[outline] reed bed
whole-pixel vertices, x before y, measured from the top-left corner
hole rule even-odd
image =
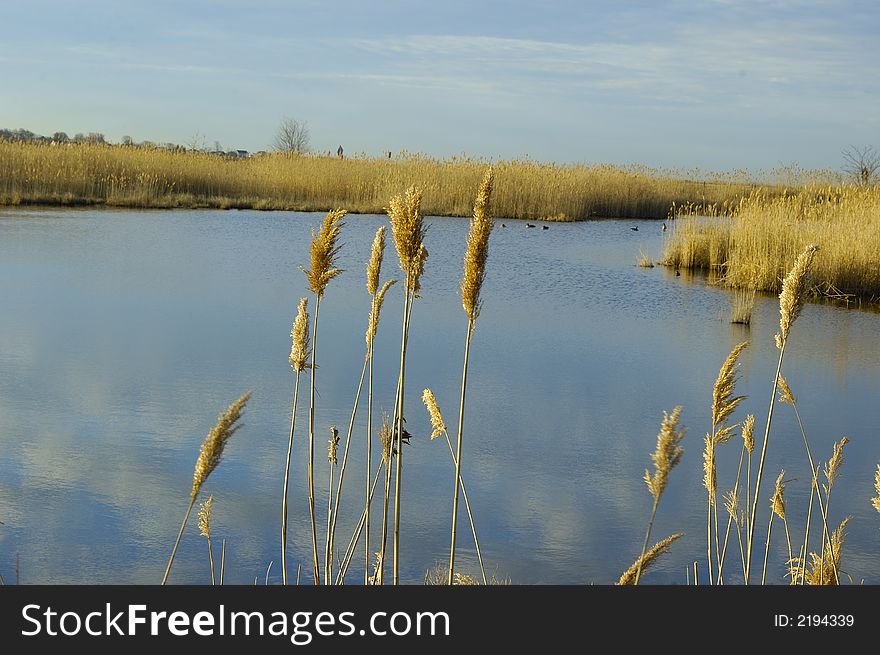
[[[724,566],[730,550],[738,548],[743,582],[838,585],[847,580],[843,557],[847,516],[832,518],[830,495],[843,470],[845,448],[850,440],[845,435],[831,445],[826,461],[816,461],[789,381],[782,374],[786,350],[796,347],[794,325],[814,285],[825,252],[812,243],[795,256],[779,288],[779,328],[774,337],[778,355],[775,377],[769,381],[770,403],[759,442],[753,413],[736,420],[748,398],[736,393],[740,357],[750,342],[736,344],[722,362],[711,392],[710,418],[703,441],[702,478],[705,493],[706,523],[705,553],[686,566],[688,582],[692,563],[696,585],[699,569],[705,567],[704,583],[720,585],[734,578]],[[335,537],[344,496],[345,471],[351,456],[349,449],[363,385],[368,380],[368,427],[372,428],[373,349],[383,298],[395,280],[379,284],[387,227],[378,229],[366,267],[371,309],[367,324],[364,361],[344,442],[334,425],[328,444],[324,557],[319,556],[316,523],[315,475],[319,465],[315,462],[314,379],[317,365],[318,309],[330,282],[343,272],[336,267],[345,210],[331,210],[313,236],[306,282],[315,299],[310,341],[306,298],[301,299],[291,332],[292,346],[289,360],[296,376],[308,368],[311,379],[307,451],[299,454],[308,464],[308,505],[312,536],[314,584],[344,584],[362,536],[367,535],[373,501],[381,502],[380,521],[381,538],[376,552],[365,537],[364,584],[400,584],[402,479],[404,448],[413,437],[404,426],[407,344],[413,306],[422,293],[420,282],[427,260],[420,190],[410,186],[405,192],[391,197],[387,211],[402,274],[403,306],[398,374],[392,414],[384,413],[376,434],[367,434],[365,461],[366,485],[362,511],[340,559],[336,563]],[[452,524],[448,565],[426,572],[425,583],[457,585],[489,584],[476,526],[479,509],[472,506],[464,484],[465,405],[468,383],[468,359],[482,302],[481,292],[488,261],[496,170],[489,166],[478,187],[466,245],[460,290],[466,328],[456,436],[452,440],[433,393],[425,388],[421,398],[430,416],[431,433],[420,436],[426,440],[444,435],[453,465]],[[641,552],[617,580],[618,585],[638,585],[652,565],[672,552],[682,533],[676,532],[648,548],[661,500],[683,455],[686,428],[680,425],[683,409],[679,406],[664,414],[651,458],[654,470],[646,469],[643,478],[652,501]],[[792,407],[803,438],[805,454],[802,465],[808,476],[778,474],[771,494],[762,495],[762,484],[772,435],[774,412],[780,404]],[[190,501],[162,583],[166,581],[186,524],[204,482],[217,465],[248,398],[246,393],[222,415],[204,443],[197,462]],[[463,497],[479,567],[479,576],[456,568],[459,496]],[[801,479],[811,480],[804,529],[791,525],[785,486]],[[286,583],[287,494],[294,443],[297,385],[295,380],[282,503],[282,580]],[[207,539],[212,584],[217,582],[210,527],[213,498],[208,498],[199,511],[199,533]],[[739,462],[734,480],[720,480],[718,462],[738,434]],[[775,540],[787,557],[784,571],[771,567],[769,556]],[[880,465],[872,483],[877,496],[864,499],[880,512]],[[760,581],[753,569],[754,552],[760,548]],[[728,515],[724,531],[719,518],[719,503]],[[379,443],[378,466],[371,467],[375,443]],[[225,556],[224,540],[219,577],[222,585]],[[385,580],[390,558],[391,580]],[[786,461],[799,465],[792,454]],[[269,582],[271,562],[264,579]],[[386,553],[390,541],[392,558]]]
[[[688,206],[681,208],[665,246],[664,263],[675,267],[716,271],[721,284],[735,288],[779,293],[789,263],[809,244],[819,244],[824,252],[813,271],[814,285],[810,293],[825,297],[880,302],[880,186],[869,187],[809,185],[796,192],[772,197],[758,190],[737,204],[711,208]]]
[[[420,283],[427,261],[421,190],[412,186],[390,198],[387,214],[402,273],[403,309],[397,383],[391,414],[383,413],[381,424],[373,434],[373,347],[384,297],[395,281],[380,282],[387,226],[377,231],[366,267],[371,309],[367,322],[364,360],[344,441],[332,425],[326,460],[315,461],[315,377],[318,367],[318,321],[320,305],[331,281],[344,272],[336,267],[346,210],[330,210],[312,239],[309,269],[303,269],[309,291],[314,294],[310,331],[307,297],[300,300],[292,328],[289,361],[294,373],[292,410],[284,468],[281,521],[282,582],[289,584],[287,559],[288,497],[292,458],[305,458],[308,470],[307,502],[301,503],[299,517],[310,522],[313,583],[343,585],[364,536],[364,584],[386,584],[388,541],[393,549],[391,583],[400,583],[402,478],[404,448],[411,439],[445,437],[453,465],[449,561],[426,574],[425,582],[452,585],[491,584],[495,577],[487,577],[476,526],[479,509],[471,505],[464,483],[465,406],[468,386],[468,359],[483,298],[481,294],[487,266],[497,190],[503,168],[489,166],[477,180],[460,286],[465,332],[456,440],[451,439],[433,393],[426,388],[421,396],[431,421],[431,434],[411,435],[404,426],[407,347],[413,305],[424,293]],[[693,501],[706,509],[706,539],[704,552],[686,554],[688,582],[692,563],[694,584],[704,563],[708,584],[725,584],[725,564],[731,539],[738,548],[744,583],[753,581],[753,551],[763,547],[760,583],[788,581],[792,584],[842,584],[846,579],[843,555],[848,516],[832,518],[831,492],[844,467],[845,435],[831,445],[826,461],[816,461],[799,409],[799,402],[783,372],[785,350],[797,347],[794,324],[832,254],[812,243],[790,253],[779,289],[779,328],[774,336],[778,358],[769,398],[762,438],[757,440],[755,414],[737,419],[748,399],[736,393],[740,356],[750,342],[738,343],[723,360],[712,389],[711,414],[704,440],[702,478],[707,496]],[[663,416],[651,461],[643,479],[652,498],[641,552],[617,580],[619,585],[637,585],[661,556],[670,556],[683,533],[676,532],[648,548],[660,502],[684,453],[685,428],[681,426],[682,406]],[[196,462],[188,505],[161,582],[166,584],[187,523],[209,476],[217,467],[251,396],[248,392],[230,405],[204,439]],[[338,563],[335,542],[342,501],[353,502],[354,493],[344,494],[346,466],[357,457],[349,451],[364,381],[369,389],[363,509]],[[771,494],[762,496],[762,483],[773,430],[774,412],[779,405],[792,407],[802,436],[806,458],[801,462],[791,453],[786,467],[802,466],[809,474],[796,473],[789,480],[780,472]],[[459,495],[464,499],[480,570],[478,575],[456,568]],[[226,540],[222,540],[219,574],[215,567],[211,527],[213,495],[199,507],[199,534],[207,539],[211,583],[224,584]],[[306,370],[310,378],[308,442],[297,450],[294,443],[299,377]],[[811,480],[804,530],[791,525],[785,485]],[[315,477],[326,474],[326,535],[322,559],[318,549]],[[719,461],[738,434],[739,463],[734,481],[719,479]],[[873,190],[841,194],[837,205],[873,206],[877,195]],[[768,564],[771,547],[785,536],[786,571],[773,570]],[[864,501],[880,511],[880,464],[871,487],[867,483]],[[713,216],[716,226],[748,216],[755,198],[744,200],[736,217]],[[371,514],[379,517],[371,529],[382,534],[378,546],[369,540]],[[728,516],[723,532],[718,516],[721,499]],[[796,201],[788,196],[768,204],[784,208]],[[695,218],[682,221],[682,233],[697,223]],[[767,525],[766,533],[758,534],[757,524]],[[268,585],[272,562],[264,574]],[[483,436],[467,433],[468,440]]]
[[[326,211],[341,206],[354,213],[383,213],[389,197],[412,185],[422,190],[422,211],[429,215],[468,216],[487,161],[459,156],[446,160],[404,153],[392,159],[359,157],[348,158],[272,153],[238,159],[192,151],[82,143],[58,145],[0,141],[0,205],[34,204],[174,208],[196,207],[274,210]],[[498,182],[492,194],[495,216],[520,219],[570,221],[594,217],[667,218],[673,204],[701,207],[734,203],[758,188],[767,196],[783,192],[780,177],[759,181],[744,173],[702,174],[697,171],[656,170],[638,166],[544,164],[528,160],[498,161],[494,166]]]

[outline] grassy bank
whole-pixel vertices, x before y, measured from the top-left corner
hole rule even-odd
[[[382,213],[389,197],[412,184],[423,188],[423,208],[427,214],[467,216],[472,211],[473,189],[479,184],[486,162],[468,159],[440,160],[406,154],[393,159],[345,158],[273,154],[237,159],[195,152],[93,144],[54,145],[0,142],[0,205],[40,204],[47,205],[104,205],[122,207],[243,208],[324,211],[341,205],[356,213]],[[693,180],[694,174],[600,165],[557,165],[523,161],[497,162],[494,202],[498,217],[526,219],[580,220],[592,217],[666,218],[673,203],[700,206],[732,204],[759,187],[743,175],[714,176],[705,180]],[[780,193],[781,187],[764,186],[763,193]]]
[[[880,187],[860,187],[848,186],[826,187],[809,186],[796,193],[771,198],[757,191],[728,211],[710,212],[711,216],[703,216],[702,208],[686,207],[667,240],[664,254],[665,262],[676,267],[717,271],[722,284],[737,288],[779,292],[786,271],[799,253],[809,244],[820,245],[814,268],[814,292],[827,297],[858,299],[874,302],[880,300]]]

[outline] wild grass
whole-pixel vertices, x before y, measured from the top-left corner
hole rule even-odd
[[[696,207],[685,207],[679,213],[665,244],[664,263],[679,268],[710,270],[718,273],[722,284],[735,288],[778,293],[791,261],[809,244],[820,244],[824,253],[813,269],[814,285],[808,292],[829,298],[872,301],[880,301],[880,187],[832,186],[809,186],[796,192],[773,196],[757,191],[735,205],[709,211]]]
[[[643,268],[654,268],[654,263],[651,257],[646,253],[640,249],[639,254],[638,265]]]
[[[760,449],[756,449],[754,414],[736,422],[736,415],[747,398],[736,393],[740,356],[750,342],[738,343],[723,360],[711,391],[711,417],[704,440],[702,479],[706,494],[706,578],[709,584],[725,584],[724,567],[731,534],[735,529],[745,585],[751,582],[753,552],[759,543],[764,547],[760,584],[788,579],[793,584],[841,584],[846,516],[835,531],[829,530],[831,491],[842,470],[848,437],[836,441],[826,462],[815,462],[792,388],[782,374],[786,349],[791,347],[794,326],[813,286],[814,269],[824,252],[810,244],[795,259],[781,285],[779,327],[775,335],[778,357]],[[377,490],[382,498],[381,543],[374,555],[367,539],[363,572],[365,584],[386,584],[386,544],[393,528],[392,584],[399,584],[403,448],[412,436],[403,426],[407,347],[412,307],[421,294],[420,280],[427,260],[420,192],[412,187],[390,200],[388,214],[404,280],[399,369],[392,416],[385,413],[377,435],[382,457],[374,473],[371,469],[372,434],[367,436],[365,505],[338,566],[334,562],[334,535],[342,501],[343,474],[365,372],[372,369],[373,344],[383,299],[394,280],[379,286],[385,231],[377,231],[367,268],[367,288],[372,300],[366,335],[366,352],[341,461],[337,457],[340,435],[333,427],[328,447],[328,484],[324,573],[321,577],[316,543],[314,493],[312,488],[314,399],[310,400],[309,503],[313,537],[314,584],[343,584],[371,514],[370,509]],[[478,191],[466,245],[460,290],[466,325],[457,436],[454,446],[433,393],[427,389],[421,395],[431,421],[431,438],[445,436],[455,470],[449,566],[427,572],[426,584],[471,585],[481,582],[476,576],[456,568],[458,494],[464,496],[483,584],[489,583],[477,534],[475,516],[463,480],[464,409],[467,396],[468,358],[476,320],[480,312],[492,222],[489,206],[496,171],[488,168]],[[762,501],[762,484],[776,404],[791,405],[802,434],[811,486],[802,543],[794,543],[785,491],[790,481],[780,472],[766,506]],[[679,531],[648,548],[660,501],[683,454],[684,428],[679,425],[683,407],[664,414],[652,459],[653,471],[646,470],[643,478],[653,501],[640,554],[616,584],[639,585],[647,569],[683,535]],[[303,298],[293,328],[290,361],[296,374],[308,367],[314,380],[317,307],[327,286],[341,272],[334,264],[344,211],[329,212],[320,231],[313,235],[310,270],[304,271],[316,305],[311,344],[308,339],[308,319]],[[196,468],[190,505],[166,570],[166,580],[188,516],[203,483],[218,462],[223,446],[233,431],[247,394],[223,414],[204,444]],[[730,488],[719,481],[718,459],[737,432],[742,438],[736,477]],[[773,540],[781,538],[773,526],[781,520],[788,565],[778,576],[768,567]],[[208,538],[213,582],[215,578],[210,541],[210,499],[200,514],[200,532]],[[719,488],[731,489],[722,496],[728,518],[722,541],[717,509]],[[810,545],[811,524],[819,514],[821,537],[819,547]],[[880,469],[878,465],[871,504],[880,512]],[[292,422],[285,479],[286,492],[294,427]],[[759,521],[768,528],[762,536],[756,532]],[[757,475],[752,476],[753,460],[757,450]],[[697,560],[694,564],[694,579],[697,583]],[[336,465],[341,469],[334,485]],[[758,508],[769,510],[765,519]],[[392,490],[394,514],[390,517]],[[221,559],[221,585],[224,566]]]
[[[730,323],[735,324],[750,326],[755,302],[756,292],[754,289],[736,289],[733,293]]]
[[[780,326],[775,336],[778,358],[760,447],[756,477],[751,476],[756,449],[754,414],[735,421],[746,397],[736,394],[739,358],[749,342],[738,343],[725,358],[712,388],[711,419],[705,435],[702,474],[706,497],[695,501],[707,509],[706,563],[708,584],[723,584],[725,560],[731,533],[735,530],[745,584],[751,582],[753,550],[764,542],[761,583],[788,578],[792,584],[841,584],[846,517],[831,531],[831,492],[842,471],[848,436],[835,441],[825,462],[815,460],[792,388],[782,374],[786,349],[793,347],[794,326],[828,253],[810,244],[796,253],[779,287]],[[314,481],[315,407],[315,374],[317,366],[318,310],[329,283],[343,272],[335,266],[345,210],[331,210],[312,239],[309,269],[304,271],[308,288],[315,296],[310,340],[306,297],[300,301],[291,331],[292,344],[289,361],[295,374],[291,420],[283,484],[281,528],[283,582],[287,584],[288,491],[294,440],[299,374],[310,369],[309,439],[307,452],[309,516],[312,538],[314,584],[344,584],[361,536],[370,533],[371,506],[378,490],[381,501],[381,543],[376,551],[365,536],[364,583],[385,584],[387,536],[393,530],[392,583],[399,584],[403,448],[411,437],[403,425],[407,346],[413,305],[423,292],[420,282],[427,260],[421,193],[415,186],[391,197],[387,211],[403,277],[403,310],[397,382],[392,415],[384,414],[378,431],[372,430],[374,340],[379,326],[379,311],[393,280],[379,283],[387,227],[377,232],[366,268],[371,309],[367,324],[365,358],[340,462],[338,455],[339,432],[332,427],[327,458],[326,540],[324,546],[324,573],[322,577],[317,542]],[[461,585],[479,583],[478,577],[456,567],[456,533],[459,493],[465,499],[483,584],[496,580],[487,576],[477,534],[475,509],[471,506],[463,480],[464,409],[467,396],[468,355],[482,301],[482,286],[487,267],[498,167],[485,169],[477,191],[465,252],[460,290],[466,325],[456,440],[454,446],[432,392],[425,390],[422,398],[431,419],[432,437],[445,436],[455,470],[451,503],[452,523],[449,562],[425,576],[428,583]],[[803,463],[811,486],[802,543],[792,541],[801,532],[790,530],[786,484],[793,483],[780,472],[768,501],[761,493],[776,404],[791,405],[802,435],[806,457]],[[684,428],[679,425],[682,407],[664,414],[652,457],[653,471],[645,469],[644,481],[651,496],[651,509],[640,554],[617,583],[639,585],[649,567],[683,535],[677,532],[648,548],[660,501],[683,454]],[[334,540],[343,499],[344,477],[361,389],[369,370],[365,497],[363,510],[341,559],[334,563]],[[223,412],[201,446],[193,476],[189,503],[162,580],[166,584],[187,522],[208,477],[220,463],[227,442],[240,426],[239,419],[251,394],[244,394]],[[215,570],[211,530],[212,498],[207,499],[199,513],[199,531],[208,541],[211,581],[224,584],[226,540],[222,544],[219,577]],[[718,459],[738,430],[742,437],[736,478],[729,487],[719,480]],[[789,558],[786,572],[776,577],[768,567],[768,554],[779,531],[772,528],[781,519]],[[726,488],[723,498],[729,521],[722,541],[718,518],[718,492]],[[880,464],[873,480],[874,498],[864,500],[880,512]],[[818,514],[821,534],[819,547],[810,544],[811,525]],[[381,461],[372,469],[372,450],[378,445]],[[768,527],[763,539],[756,533],[759,520]],[[693,580],[697,582],[697,563],[689,552],[685,561],[695,563]],[[392,490],[394,494],[394,515],[389,517]],[[786,461],[797,464],[792,452]]]
[[[488,162],[460,156],[445,160],[403,153],[393,159],[357,157],[343,159],[325,156],[272,154],[236,159],[197,152],[95,144],[54,145],[0,141],[0,205],[36,204],[174,208],[189,207],[316,211],[345,207],[352,213],[384,213],[388,198],[413,185],[422,190],[422,211],[429,215],[469,216],[474,196]],[[776,195],[796,181],[778,174],[750,176],[744,173],[704,174],[697,171],[654,170],[645,167],[577,164],[562,165],[519,160],[495,162],[497,181],[492,200],[495,215],[509,218],[567,221],[596,217],[667,218],[673,204],[703,207],[734,204],[757,188],[767,195]]]
[[[226,409],[219,417],[215,425],[209,432],[202,444],[195,466],[189,504],[168,562],[161,584],[164,586],[167,582],[184,529],[204,483],[220,463],[227,443],[232,436],[242,425],[238,422],[245,406],[252,395],[248,392],[241,396]]]

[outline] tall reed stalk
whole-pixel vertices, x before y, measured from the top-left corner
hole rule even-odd
[[[329,474],[328,493],[327,516],[327,528],[325,546],[325,557],[324,584],[328,585],[332,584],[331,546],[331,530],[333,515],[332,509],[333,495],[333,475],[334,467],[337,466],[337,451],[339,442],[338,429],[334,426],[330,427],[331,437],[328,442],[328,468]]]
[[[195,466],[189,504],[187,509],[165,570],[161,584],[164,586],[167,582],[177,550],[187,522],[203,485],[207,479],[220,463],[226,445],[230,438],[241,426],[236,425],[247,402],[252,395],[248,391],[230,405],[219,417],[216,424],[209,432],[202,444]]]
[[[397,280],[389,280],[380,289],[378,285],[384,251],[386,227],[382,225],[377,232],[373,242],[370,259],[367,266],[367,289],[371,296],[371,307],[368,319],[368,326],[365,334],[366,350],[362,370],[358,384],[348,427],[332,513],[332,524],[328,538],[325,579],[333,580],[333,563],[334,543],[345,474],[348,460],[349,450],[362,389],[368,366],[370,370],[368,409],[368,434],[366,458],[366,488],[365,503],[369,502],[370,494],[371,441],[372,419],[372,349],[379,322],[380,314],[386,292]],[[369,561],[367,556],[366,573],[365,584],[368,577]],[[369,504],[364,506],[369,515]],[[366,542],[369,549],[369,537]]]
[[[383,414],[383,423],[378,434],[382,450],[382,462],[385,471],[384,482],[382,525],[380,548],[378,552],[375,578],[378,585],[384,584],[386,551],[388,532],[388,518],[392,472],[392,463],[396,447],[394,443],[393,430],[389,422],[387,414]]]
[[[314,442],[315,382],[318,324],[320,304],[328,283],[343,271],[333,266],[340,247],[337,243],[343,225],[342,220],[347,211],[338,209],[327,213],[319,232],[312,231],[312,239],[310,251],[311,270],[302,269],[306,276],[310,290],[315,294],[315,314],[313,324],[310,373],[309,445],[308,468],[308,488],[313,554],[313,568],[314,584],[320,584],[320,568],[318,555],[314,487]]]
[[[707,491],[707,557],[709,584],[713,584],[713,566],[721,570],[721,551],[719,547],[717,516],[717,470],[715,460],[715,451],[717,446],[728,442],[733,435],[736,426],[727,426],[727,422],[745,396],[734,396],[737,373],[737,365],[740,354],[750,343],[746,341],[735,346],[731,351],[721,367],[713,389],[712,416],[711,432],[705,436],[704,463],[704,486]],[[712,529],[713,509],[715,528],[715,562],[713,565],[712,549]]]
[[[289,361],[295,374],[295,380],[291,416],[291,420],[283,486],[282,499],[281,545],[282,577],[283,586],[288,584],[287,550],[288,516],[288,499],[291,457],[293,446],[300,374],[308,365],[309,347],[307,298],[302,298],[299,303],[298,310],[291,329],[291,337],[292,343]]]
[[[659,503],[668,481],[668,477],[672,469],[679,463],[683,453],[681,443],[685,434],[685,428],[678,429],[678,423],[682,409],[682,406],[676,406],[670,415],[665,412],[658,435],[656,448],[651,457],[655,470],[652,475],[647,468],[643,478],[652,497],[653,501],[652,508],[640,557],[636,563],[636,569],[633,584],[638,585],[643,567],[646,561],[647,549],[654,521]]]
[[[843,455],[843,449],[850,441],[845,435],[840,441],[834,443],[832,456],[828,461],[824,468],[824,473],[827,484],[823,486],[825,493],[825,508],[826,516],[830,509],[830,494],[835,480],[839,477],[841,468],[844,460]],[[826,555],[826,540],[823,538],[820,560],[820,565],[824,566]],[[836,584],[839,584],[839,579],[837,566],[833,566],[832,569],[835,579]],[[834,557],[832,539],[828,538],[827,543],[831,552],[832,561]],[[823,528],[827,530],[827,523],[825,523]]]
[[[366,458],[364,527],[365,535],[365,562],[364,585],[368,584],[370,576],[370,512],[372,495],[370,485],[372,450],[373,380],[373,363],[375,328],[378,322],[379,312],[377,308],[377,296],[386,240],[387,227],[383,225],[378,228],[372,245],[370,259],[368,263],[366,278],[367,290],[371,297],[370,323],[366,334],[367,348],[367,358],[369,370],[368,381],[368,394]],[[383,286],[381,297],[384,298],[385,293],[392,282]],[[381,307],[381,299],[378,306]]]
[[[424,245],[426,229],[421,212],[422,191],[411,185],[403,194],[392,197],[387,208],[401,269],[405,277],[400,359],[400,363],[393,424],[393,433],[396,449],[394,516],[393,560],[393,584],[399,584],[401,494],[403,458],[402,453],[404,401],[407,343],[412,304],[419,294],[420,283],[428,253]],[[383,568],[385,559],[383,542],[383,551],[380,557]]]
[[[791,328],[805,303],[810,286],[809,281],[809,272],[815,254],[820,248],[816,245],[811,245],[798,257],[784,281],[780,295],[780,329],[776,336],[776,342],[779,352],[777,365],[773,380],[773,386],[767,420],[764,433],[756,478],[747,538],[747,551],[745,584],[749,584],[756,517],[764,466],[775,404],[782,363]]]
[[[792,391],[786,379],[781,374],[778,381],[779,392],[778,401],[792,406],[802,437],[811,471],[811,505],[812,503],[812,495],[815,495],[818,501],[823,528],[822,536],[823,546],[829,542],[831,534],[827,522],[827,512],[818,483],[818,476],[814,474],[817,470],[812,457],[811,450],[804,426],[799,413],[797,400]],[[807,541],[805,537],[804,553],[807,554]],[[806,533],[808,537],[809,525]]]
[[[462,305],[468,320],[467,325],[462,373],[457,442],[455,458],[455,480],[454,487],[448,584],[453,585],[459,493],[461,482],[461,470],[464,419],[469,353],[471,340],[481,305],[480,294],[485,275],[489,240],[493,225],[489,206],[493,182],[493,170],[490,165],[485,174],[477,195],[472,216],[464,260],[464,271],[461,283]]]

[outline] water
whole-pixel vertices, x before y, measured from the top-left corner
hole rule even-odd
[[[220,411],[245,390],[254,391],[243,423],[204,491],[215,496],[214,545],[227,538],[227,582],[252,583],[274,561],[269,580],[278,583],[280,492],[294,378],[288,363],[290,322],[306,282],[298,267],[307,263],[308,240],[323,214],[198,211],[55,211],[14,209],[0,212],[0,569],[9,582],[20,552],[23,583],[158,583],[187,503],[198,447]],[[762,432],[775,362],[776,298],[758,297],[751,329],[729,325],[730,294],[685,275],[634,266],[640,248],[658,259],[663,243],[658,223],[603,220],[530,229],[515,221],[495,230],[469,369],[464,472],[489,573],[520,583],[610,583],[638,556],[652,502],[642,479],[664,410],[684,405],[685,454],[659,507],[654,536],[688,533],[649,573],[645,582],[684,583],[686,564],[705,557],[705,496],[702,487],[702,438],[709,426],[712,383],[732,345],[752,338],[743,358],[738,392],[748,395],[736,420],[752,411]],[[793,387],[816,459],[827,459],[834,441],[847,434],[846,464],[832,494],[831,523],[851,515],[843,567],[855,581],[880,582],[880,517],[870,504],[878,445],[880,360],[877,342],[880,314],[809,304],[793,328],[784,372]],[[430,424],[420,400],[422,388],[432,387],[448,424],[456,424],[465,321],[457,293],[467,225],[462,219],[431,218],[422,299],[414,307],[407,370],[406,418],[414,439],[406,450],[402,509],[401,578],[414,583],[447,557],[453,472],[446,444],[428,439]],[[347,218],[339,264],[346,272],[330,284],[320,312],[316,424],[318,525],[326,525],[326,441],[331,423],[345,431],[364,354],[363,336],[369,307],[363,273],[373,235],[383,216],[352,216]],[[758,532],[762,545],[772,484],[781,467],[791,479],[786,491],[795,549],[801,543],[809,475],[799,431],[789,406],[778,406],[768,456]],[[291,493],[290,575],[301,562],[305,578],[311,563],[305,459],[308,383],[301,385]],[[400,329],[400,287],[393,288],[386,302],[376,346],[376,411],[392,406]],[[364,413],[359,414],[337,539],[347,544],[363,487]],[[171,582],[208,582],[207,547],[192,519],[171,574]],[[719,491],[731,488],[740,449],[737,439],[719,449]],[[781,582],[788,548],[777,523],[768,577]],[[478,573],[468,525],[460,523],[460,569]],[[400,273],[390,240],[382,278]],[[739,555],[732,541],[726,570],[735,577]],[[363,550],[356,556],[351,583],[362,577]]]

